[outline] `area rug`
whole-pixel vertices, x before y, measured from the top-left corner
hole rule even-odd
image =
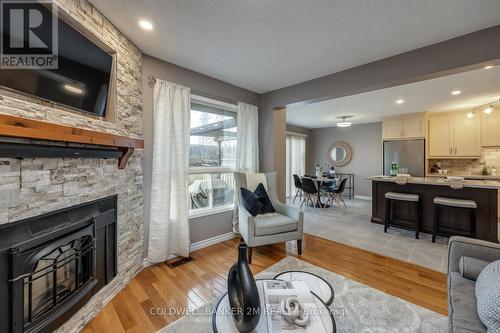
[[[330,308],[335,319],[338,333],[379,333],[383,332],[392,333],[414,332],[423,333],[433,333],[448,332],[448,318],[442,315],[367,286],[300,260],[294,257],[289,256],[258,274],[255,278],[272,278],[282,272],[290,270],[300,270],[315,274],[326,280],[333,288],[335,296],[334,301]],[[193,313],[187,315],[157,332],[160,333],[207,333],[212,332],[211,316],[204,314],[210,313],[217,301],[213,302],[203,306]]]

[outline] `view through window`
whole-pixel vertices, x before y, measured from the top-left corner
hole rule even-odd
[[[228,206],[234,203],[234,178],[233,173],[236,163],[237,133],[237,109],[235,105],[202,98],[193,97],[191,104],[190,158],[189,192],[192,211],[208,210],[212,208]]]

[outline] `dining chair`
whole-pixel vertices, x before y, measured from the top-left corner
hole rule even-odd
[[[303,190],[302,189],[302,182],[299,176],[295,174],[293,176],[294,180],[294,184],[297,189],[297,190],[292,203],[294,203],[298,195],[300,196],[300,199],[302,199]]]
[[[304,202],[307,206],[308,199],[309,201],[310,199],[316,209],[318,205],[321,209],[322,207],[321,203],[318,199],[318,190],[315,183],[312,179],[308,178],[303,178],[302,181],[302,188],[304,195],[304,199],[301,204],[300,209],[304,204]]]
[[[336,188],[327,188],[326,191],[329,195],[328,204],[332,205],[334,200],[340,207],[341,202],[345,209],[347,206],[344,200],[343,195],[344,190],[345,192],[345,186],[348,178],[344,178],[340,183],[340,185]]]
[[[329,191],[336,189],[335,182],[333,178],[331,181],[324,181],[321,183],[320,190],[320,194],[323,198],[323,196],[328,196],[329,198]]]

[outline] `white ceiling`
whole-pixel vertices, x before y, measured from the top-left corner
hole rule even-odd
[[[333,73],[492,26],[500,24],[500,1],[492,0],[308,0],[90,0],[103,14],[138,46],[144,53],[256,92],[262,93]],[[153,31],[145,31],[137,26],[140,19],[150,20],[155,27]]]
[[[347,115],[354,116],[348,120],[355,124],[367,123],[381,121],[382,117],[409,113],[429,111],[429,112],[468,111],[475,107],[500,99],[500,65],[491,69],[482,69],[463,73],[389,88],[300,106],[287,106],[287,123],[308,128],[318,128],[335,126],[338,121],[337,117]],[[453,90],[460,90],[461,94],[456,96],[450,95]],[[395,103],[399,99],[403,99],[404,103],[399,105]]]

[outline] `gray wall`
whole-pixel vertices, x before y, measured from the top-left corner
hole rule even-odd
[[[338,141],[342,141],[346,142],[352,147],[353,153],[352,161],[346,166],[336,168],[336,172],[349,173],[355,173],[355,195],[367,196],[371,196],[371,181],[364,179],[369,176],[382,174],[382,123],[377,123],[354,125],[348,128],[339,128],[333,127],[317,129],[310,129],[307,142],[307,152],[306,169],[310,173],[314,173],[314,163],[319,163],[323,166],[325,162],[330,164],[327,155],[328,150],[332,144]]]
[[[240,101],[259,106],[259,95],[255,93],[172,64],[146,55],[143,56],[143,82],[144,114],[144,139],[145,143],[144,156],[144,211],[145,223],[144,227],[145,237],[145,250],[147,254],[147,249],[149,230],[149,211],[151,180],[152,158],[153,126],[153,90],[148,84],[148,78],[151,74],[154,78],[158,78],[183,85],[191,88],[192,92],[207,97],[229,102]],[[191,244],[232,231],[232,212],[229,212],[198,218],[191,220]]]
[[[191,239],[191,243],[195,243],[204,240],[224,234],[232,231],[232,226],[233,212],[232,211],[196,218],[191,219],[190,224]]]
[[[260,161],[260,170],[267,171],[275,169],[283,169],[275,163],[285,164],[285,159],[280,161],[276,158],[273,143],[275,139],[286,134],[274,132],[272,119],[275,107],[288,105],[296,103],[306,103],[347,96],[394,86],[481,68],[486,64],[500,64],[500,25],[492,27],[428,46],[336,73],[266,93],[261,95],[260,104],[262,108],[259,120],[262,125],[259,129]]]

